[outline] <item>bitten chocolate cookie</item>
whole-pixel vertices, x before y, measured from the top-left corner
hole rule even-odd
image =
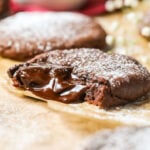
[[[23,12],[7,18],[0,22],[0,55],[6,57],[22,61],[31,58],[36,55],[44,52],[56,49],[77,48],[83,47],[92,48],[99,48],[102,50],[106,50],[107,46],[105,40],[106,34],[102,27],[91,18],[81,14],[64,12],[58,13],[47,12],[43,13],[33,12]]]
[[[0,0],[0,18],[4,18],[4,17],[8,16],[9,12],[10,14],[9,5],[9,0]]]
[[[109,130],[101,131],[90,137],[82,144],[81,145],[77,150],[115,150],[149,150],[150,148],[150,137],[149,139],[150,131],[150,127],[122,127],[124,128],[119,128],[115,130]]]
[[[140,33],[141,35],[149,40],[150,40],[150,11],[146,13],[145,13],[141,22],[140,27]]]
[[[115,106],[126,104],[130,102],[134,101],[143,96],[147,94],[150,90],[150,73],[140,64],[134,59],[130,57],[122,55],[116,54],[108,54],[103,52],[98,49],[71,49],[62,51],[58,50],[43,54],[37,56],[31,60],[25,63],[12,67],[8,72],[11,79],[15,87],[25,90],[30,91],[34,94],[42,99],[55,100],[67,103],[81,101],[86,101],[93,104],[97,105],[103,108],[109,108]]]

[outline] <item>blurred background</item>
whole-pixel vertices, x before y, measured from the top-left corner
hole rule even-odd
[[[45,10],[62,11],[78,11],[86,14],[93,15],[98,14],[96,13],[101,13],[105,12],[105,2],[108,0],[11,0],[11,7],[13,12],[23,11],[26,10],[31,11],[36,10],[47,11]]]
[[[45,11],[49,10],[58,11],[78,11],[85,14],[92,15],[103,14],[101,13],[116,11],[114,10],[119,10],[126,7],[136,7],[141,0],[10,0],[10,1],[12,12],[25,11],[32,11],[36,10]]]

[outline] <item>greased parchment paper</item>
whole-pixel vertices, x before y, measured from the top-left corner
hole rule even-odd
[[[41,101],[28,97],[23,96],[20,94],[15,94],[14,90],[7,81],[7,75],[6,73],[7,69],[17,63],[17,62],[2,58],[0,58],[0,149],[6,150],[19,149],[25,150],[29,149],[36,150],[48,149],[53,150],[72,150],[77,145],[86,137],[91,134],[101,129],[110,128],[114,128],[118,126],[127,125],[150,125],[150,100],[149,95],[143,103],[138,102],[115,110],[102,110],[95,106],[90,105],[86,103],[80,104],[72,104],[68,105],[52,101],[45,102]],[[138,9],[131,10],[127,10],[110,15],[103,16],[95,18],[100,22],[110,35],[114,35],[109,37],[108,42],[115,42],[117,46],[112,50],[115,52],[129,55],[134,57],[150,70],[150,43],[140,36],[138,30],[138,23],[144,12],[150,8],[150,1],[147,0],[140,5]]]

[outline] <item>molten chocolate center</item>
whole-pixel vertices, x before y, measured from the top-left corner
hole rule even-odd
[[[16,74],[17,80],[17,84],[13,84],[16,86],[23,87],[23,88],[32,92],[39,97],[46,99],[48,99],[60,101],[66,103],[81,101],[82,100],[84,95],[85,95],[85,91],[87,88],[83,81],[77,77],[73,74],[72,73],[72,68],[70,67],[63,66],[61,67],[49,68],[34,66],[28,66],[30,67],[21,70]],[[19,80],[19,84],[18,82]]]

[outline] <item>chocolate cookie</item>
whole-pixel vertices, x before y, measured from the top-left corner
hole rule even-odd
[[[10,13],[9,6],[9,0],[0,0],[0,18],[4,18],[5,17]]]
[[[122,55],[116,54],[108,54],[103,52],[98,49],[71,49],[62,51],[58,50],[43,54],[37,56],[31,60],[27,62],[13,67],[8,71],[9,75],[13,82],[14,86],[24,90],[30,91],[37,96],[46,99],[50,99],[59,101],[67,103],[81,101],[88,101],[88,102],[99,106],[103,108],[109,108],[115,106],[126,104],[135,100],[147,94],[150,90],[150,73],[140,64],[134,59],[130,57]]]
[[[149,139],[150,131],[150,127],[122,127],[124,128],[119,128],[115,130],[109,130],[101,131],[90,137],[82,144],[81,145],[77,150],[115,150],[149,150],[150,148],[150,137]]]
[[[145,14],[144,15],[140,25],[140,33],[141,35],[149,40],[150,40],[150,11]]]
[[[85,47],[90,48],[99,48],[106,51],[107,46],[105,42],[106,33],[101,26],[92,19],[86,16],[80,14],[74,13],[68,13],[64,12],[58,13],[47,12],[43,13],[33,12],[25,12],[23,13],[19,13],[13,16],[7,18],[0,22],[0,37],[0,55],[10,58],[23,61],[33,57],[38,54],[48,51],[56,49],[75,48]]]

